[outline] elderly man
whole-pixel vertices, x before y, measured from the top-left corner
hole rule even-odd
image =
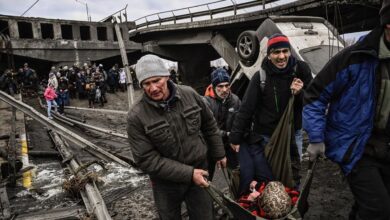
[[[232,148],[239,152],[240,176],[240,192],[245,193],[249,188],[250,183],[254,180],[258,182],[267,182],[273,180],[273,175],[264,155],[264,149],[277,126],[291,96],[295,94],[294,107],[294,128],[296,131],[301,129],[301,119],[302,103],[301,92],[305,85],[309,83],[312,78],[309,66],[304,61],[298,61],[295,57],[291,56],[291,46],[289,40],[285,35],[279,34],[275,34],[269,37],[267,45],[267,55],[262,62],[261,71],[254,74],[248,86],[238,113],[235,118],[230,136],[230,140],[232,144]],[[298,173],[299,169],[299,156],[296,144],[292,142],[291,149],[291,158],[293,162],[293,169],[294,179],[298,186],[300,177]]]
[[[226,159],[221,137],[218,132],[218,128],[211,112],[202,99],[191,87],[174,84],[169,78],[170,74],[161,59],[154,55],[146,55],[139,60],[136,66],[136,73],[144,93],[142,98],[134,104],[128,115],[128,135],[135,163],[145,172],[149,174],[152,184],[155,203],[160,219],[181,219],[181,204],[185,201],[190,219],[213,219],[212,206],[212,200],[202,187],[207,187],[208,183],[205,178],[208,174],[207,170],[208,166],[207,155],[211,155],[219,166],[226,166]]]
[[[355,199],[355,203],[349,219],[376,220],[390,220],[390,125],[389,121],[390,109],[389,101],[390,95],[390,0],[383,0],[380,16],[381,23],[366,36],[353,45],[343,50],[326,64],[307,89],[304,97],[303,124],[308,134],[310,143],[307,150],[311,160],[324,153],[326,147],[326,156],[340,165],[345,175]]]

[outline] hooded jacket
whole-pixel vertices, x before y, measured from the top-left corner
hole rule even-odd
[[[332,58],[318,74],[306,91],[304,96],[303,127],[307,132],[311,143],[325,142],[326,148],[326,156],[339,164],[345,174],[349,174],[357,162],[362,157],[366,144],[372,133],[375,108],[376,84],[375,77],[379,62],[378,53],[380,40],[383,33],[383,27],[378,27],[362,38],[355,44],[345,49]]]
[[[228,97],[224,100],[220,99],[216,94],[212,85],[210,85],[206,90],[204,97],[208,106],[213,113],[215,119],[220,130],[220,133],[223,138],[225,144],[227,144],[227,132],[230,132],[232,127],[235,114],[238,112],[241,103],[240,99],[236,95],[231,92]]]
[[[48,85],[51,84],[53,85],[55,90],[57,90],[58,86],[58,81],[55,75],[51,76],[53,77],[49,77],[48,81]]]
[[[46,90],[45,88],[44,96],[46,100],[50,101],[55,99],[56,97],[57,99],[57,95],[55,91],[52,87],[48,86],[47,86]]]

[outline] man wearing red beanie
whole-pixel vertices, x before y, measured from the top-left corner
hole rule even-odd
[[[390,111],[390,7],[390,0],[384,0],[380,12],[380,25],[355,44],[343,50],[327,63],[306,90],[304,96],[303,125],[308,134],[310,143],[307,150],[311,160],[326,152],[326,156],[340,165],[345,175],[355,199],[355,203],[348,219],[369,220],[390,220],[390,123],[389,119]]]
[[[267,55],[262,62],[261,70],[253,75],[250,81],[238,113],[235,118],[229,138],[233,149],[238,152],[240,168],[240,193],[248,193],[250,183],[254,180],[259,183],[273,181],[273,175],[264,155],[264,149],[276,127],[286,107],[291,96],[296,96],[294,104],[294,130],[301,130],[302,91],[307,84],[311,81],[312,77],[310,68],[305,62],[297,60],[295,57],[291,56],[291,48],[289,40],[285,35],[279,34],[275,34],[269,37],[267,48]],[[292,161],[297,165],[293,167],[294,179],[297,185],[299,184],[299,156],[296,144],[292,142],[291,151]],[[265,73],[265,80],[263,83],[261,75]]]

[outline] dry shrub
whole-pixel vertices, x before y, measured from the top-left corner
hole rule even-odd
[[[80,191],[84,189],[86,184],[99,181],[99,175],[93,172],[90,172],[85,175],[81,175],[73,176],[68,180],[65,180],[63,184],[63,189],[73,197],[76,198],[80,198]]]

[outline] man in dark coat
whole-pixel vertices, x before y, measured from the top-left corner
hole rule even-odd
[[[240,174],[240,192],[245,193],[249,188],[250,183],[254,180],[257,182],[267,182],[273,180],[273,175],[264,155],[264,149],[276,127],[286,107],[291,96],[295,95],[294,106],[294,129],[297,130],[301,129],[302,94],[301,91],[312,79],[310,68],[305,62],[297,60],[295,57],[291,56],[291,46],[287,37],[281,34],[274,34],[269,39],[267,45],[267,55],[262,62],[261,70],[253,75],[246,91],[239,111],[235,118],[232,130],[230,134],[230,139],[232,148],[239,152]],[[294,182],[299,183],[299,154],[295,142],[292,140],[291,149],[291,159],[293,163]],[[264,73],[265,81],[260,75]]]
[[[58,92],[57,101],[57,102],[59,106],[58,111],[60,114],[64,114],[64,107],[66,104],[67,106],[69,102],[68,85],[68,81],[66,77],[60,77],[58,84],[58,89],[57,94]]]
[[[23,87],[27,88],[31,88],[32,90],[37,91],[37,85],[38,87],[37,79],[37,75],[35,70],[31,69],[28,65],[28,63],[24,63],[23,72]]]
[[[236,95],[231,92],[230,85],[230,77],[227,71],[223,68],[218,68],[211,73],[211,85],[208,87],[205,95],[205,99],[208,105],[212,112],[220,130],[219,132],[222,138],[224,143],[227,160],[227,167],[230,169],[234,169],[238,167],[238,161],[236,153],[230,146],[230,142],[228,137],[232,127],[234,116],[238,111],[241,103],[240,99]],[[211,162],[209,170],[211,180],[212,178],[215,167],[215,162]]]
[[[108,72],[107,85],[108,83],[109,88],[109,92],[111,93],[115,93],[117,91],[119,82],[119,75],[118,66],[116,63]]]
[[[206,181],[208,164],[207,156],[210,155],[216,161],[219,166],[226,167],[226,160],[222,140],[218,133],[218,128],[211,112],[202,98],[191,87],[174,84],[169,78],[170,74],[161,59],[154,55],[146,55],[139,60],[136,66],[136,73],[144,92],[143,97],[134,104],[128,115],[128,136],[134,160],[141,170],[149,174],[152,183],[154,199],[160,219],[166,220],[181,219],[181,204],[185,201],[190,219],[213,219],[212,204],[212,199],[202,187],[208,187],[208,182]]]
[[[307,150],[311,161],[326,152],[326,156],[341,167],[345,175],[355,199],[355,203],[348,219],[375,220],[390,220],[390,125],[389,121],[390,109],[390,19],[390,0],[384,0],[380,12],[381,24],[355,44],[345,49],[339,53],[325,65],[307,89],[304,96],[303,125],[308,134],[310,143]]]

